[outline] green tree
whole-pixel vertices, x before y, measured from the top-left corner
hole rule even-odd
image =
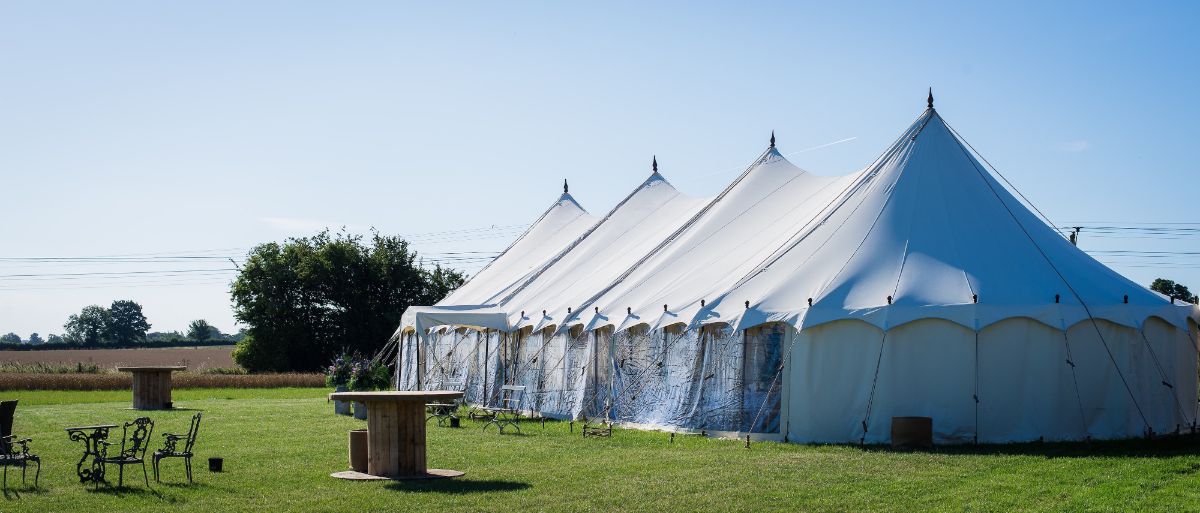
[[[30,335],[29,339],[29,343],[32,345],[37,344],[41,344],[45,342],[38,333],[35,332]]]
[[[67,342],[62,336],[55,334],[49,334],[47,338],[46,343],[51,344],[61,344]]]
[[[141,305],[131,300],[117,300],[112,303],[109,309],[109,321],[107,327],[108,341],[126,344],[136,342],[145,341],[147,332],[151,326],[143,314]]]
[[[104,341],[107,334],[110,317],[108,309],[98,305],[91,305],[83,308],[79,314],[71,315],[64,327],[66,340],[92,346],[98,345]]]
[[[372,354],[384,344],[399,323],[400,315],[409,305],[432,304],[463,283],[463,274],[442,268],[425,269],[403,239],[374,233],[366,240],[360,236],[324,231],[315,236],[259,245],[251,251],[231,289],[237,320],[247,327],[247,335],[238,345],[233,356],[239,364],[250,370],[291,371],[316,371],[343,350]]]
[[[1162,278],[1158,278],[1153,281],[1150,287],[1153,290],[1175,299],[1190,303],[1197,303],[1197,296],[1191,293],[1187,286],[1177,283],[1172,280]]]
[[[146,340],[154,342],[173,342],[186,340],[186,337],[181,333],[177,331],[173,331],[169,332],[153,332],[147,333]]]
[[[199,319],[190,323],[187,333],[187,338],[194,341],[203,342],[211,339],[215,328],[209,324],[205,319]]]
[[[19,335],[10,332],[10,333],[0,336],[0,343],[9,344],[20,344],[22,341]]]

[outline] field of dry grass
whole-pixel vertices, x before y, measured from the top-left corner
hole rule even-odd
[[[0,391],[27,390],[127,390],[132,387],[131,376],[126,373],[111,372],[101,373],[14,373],[0,373]],[[268,388],[291,387],[324,387],[324,376],[316,373],[244,374],[217,374],[186,372],[177,372],[172,375],[172,384],[174,388]]]
[[[103,369],[109,369],[124,365],[136,366],[169,365],[185,365],[191,370],[198,371],[211,368],[231,368],[236,366],[232,358],[233,346],[221,346],[133,349],[88,349],[29,351],[0,351],[0,363],[14,363],[27,364],[36,363],[74,365],[79,363],[95,365]]]
[[[119,366],[181,365],[188,367],[188,371],[173,373],[173,388],[268,388],[291,387],[324,387],[324,375],[312,373],[246,374],[232,361],[233,346],[210,346],[206,347],[25,351],[0,351],[0,391],[23,390],[127,390],[131,388],[131,375],[114,370]]]

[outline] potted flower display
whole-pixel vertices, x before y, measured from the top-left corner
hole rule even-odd
[[[380,361],[374,361],[363,359],[358,359],[351,364],[350,378],[347,387],[352,391],[369,391],[382,389],[388,387],[390,383],[390,378],[387,366]],[[367,416],[367,407],[362,402],[357,401],[353,403],[355,418],[365,420]]]
[[[333,360],[326,370],[326,385],[334,388],[336,392],[343,392],[347,391],[351,375],[351,367],[353,358],[350,354],[343,353]],[[351,410],[350,403],[346,401],[334,400],[335,413],[343,415],[351,415]]]

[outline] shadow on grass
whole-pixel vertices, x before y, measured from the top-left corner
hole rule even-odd
[[[529,483],[499,480],[474,480],[452,479],[441,479],[439,480],[417,481],[399,481],[389,483],[386,487],[392,490],[409,492],[459,494],[518,491],[532,488]]]
[[[524,437],[531,436],[531,434],[513,430],[509,430],[502,433],[492,430],[482,432],[483,434],[490,435],[502,436],[509,437],[507,436]]]
[[[24,494],[35,495],[42,495],[48,492],[47,488],[44,486],[40,486],[35,488],[31,485],[27,485],[19,488],[11,486],[3,491],[4,498],[7,500],[11,500],[20,499]]]
[[[863,452],[880,453],[920,453],[954,455],[1036,456],[1046,458],[1079,458],[1102,457],[1153,458],[1169,458],[1181,456],[1200,455],[1200,435],[1189,434],[1151,439],[1116,440],[1081,442],[1037,442],[1006,444],[950,445],[940,445],[928,450],[894,449],[885,445],[868,445],[859,447]],[[1200,466],[1190,472],[1200,473]]]
[[[215,486],[201,482],[192,482],[190,483],[186,481],[178,482],[170,482],[164,481],[155,484],[155,487],[182,490],[194,489],[201,490],[231,491],[231,487]]]
[[[133,496],[153,496],[171,502],[177,502],[177,500],[163,496],[160,492],[152,488],[140,487],[106,485],[102,484],[97,488],[90,484],[86,486],[87,493],[111,495],[116,497]]]

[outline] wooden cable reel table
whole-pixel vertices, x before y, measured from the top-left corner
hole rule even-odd
[[[374,392],[339,392],[328,394],[330,400],[357,401],[366,405],[368,410],[367,430],[368,448],[367,473],[348,471],[332,473],[332,477],[355,480],[385,479],[400,480],[450,478],[464,475],[462,471],[426,468],[426,428],[425,403],[432,401],[448,401],[463,397],[463,392],[447,391],[378,391]]]
[[[171,409],[173,405],[172,399],[171,372],[186,370],[186,366],[137,366],[135,367],[117,367],[118,372],[132,372],[132,383],[133,409],[144,410],[154,410]]]

